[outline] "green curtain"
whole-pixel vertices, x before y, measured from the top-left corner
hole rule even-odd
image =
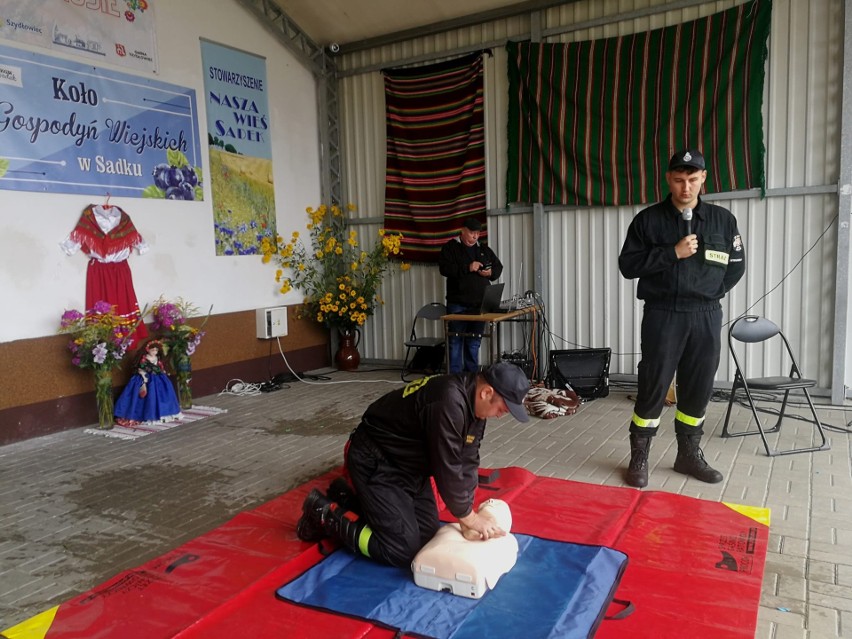
[[[708,167],[707,193],[765,187],[763,126],[761,109],[772,1],[755,0],[699,20],[634,35],[568,44],[508,43],[509,103],[509,162],[507,190],[508,202],[578,205],[638,204],[659,201],[665,194],[664,174],[669,157],[680,148],[699,148],[705,156]]]

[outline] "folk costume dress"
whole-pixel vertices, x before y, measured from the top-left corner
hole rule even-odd
[[[128,260],[132,250],[136,250],[140,255],[148,251],[149,247],[135,228],[129,216],[120,207],[107,205],[89,205],[84,210],[75,228],[60,245],[67,255],[73,255],[79,250],[89,257],[86,281],[86,309],[92,308],[97,301],[103,300],[115,306],[119,314],[137,321],[140,312]],[[127,347],[132,348],[138,341],[147,337],[149,331],[141,321]]]
[[[146,356],[142,356],[137,371],[131,378],[115,405],[114,412],[118,424],[129,425],[144,422],[169,421],[179,418],[181,411],[177,395],[167,374],[158,358],[153,361]],[[145,396],[140,398],[140,390],[144,384],[146,388]]]

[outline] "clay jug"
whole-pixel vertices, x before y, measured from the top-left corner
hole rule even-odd
[[[335,363],[338,370],[349,371],[357,369],[360,363],[360,356],[358,350],[358,346],[360,342],[360,332],[357,327],[352,329],[338,329],[339,342],[338,349],[335,356]]]

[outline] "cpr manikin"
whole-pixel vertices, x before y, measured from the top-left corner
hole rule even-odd
[[[458,523],[452,523],[442,526],[431,540],[418,553],[412,562],[415,583],[419,586],[433,590],[442,591],[471,598],[480,598],[490,589],[494,588],[501,576],[508,572],[516,563],[518,551],[517,539],[510,532],[512,521],[511,513],[507,503],[497,499],[489,499],[480,505],[478,512],[490,514],[507,534],[501,537],[495,537],[485,541],[465,539]]]

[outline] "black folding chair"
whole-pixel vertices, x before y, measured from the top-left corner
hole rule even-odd
[[[732,323],[728,335],[729,349],[736,367],[735,375],[721,436],[726,437],[733,437],[759,434],[762,440],[768,456],[772,456],[826,450],[830,447],[808,390],[816,385],[816,380],[803,377],[789,343],[779,327],[771,321],[759,316],[747,315],[739,318]],[[813,424],[820,439],[819,445],[781,450],[775,450],[769,445],[766,434],[779,433],[784,419],[791,391],[801,391],[810,409],[813,419],[805,421]],[[753,344],[762,343],[777,344],[782,343],[792,364],[788,375],[747,378],[735,350],[735,343]],[[776,423],[773,427],[766,429],[761,422],[753,393],[758,391],[779,394],[783,393],[783,398]],[[739,432],[728,431],[729,420],[736,395],[739,390],[743,391],[754,418],[756,429]]]
[[[447,314],[446,306],[442,303],[432,302],[421,307],[413,320],[409,339],[405,342],[406,352],[401,375],[402,381],[407,381],[406,376],[413,371],[409,369],[410,364],[414,362],[420,349],[428,349],[433,350],[439,355],[434,358],[436,365],[435,373],[443,366],[443,348],[445,344],[442,327],[439,337],[419,337],[417,333],[418,321],[420,321],[421,328],[425,329],[425,322],[437,322],[442,326],[441,317]],[[414,356],[408,361],[414,351]]]

